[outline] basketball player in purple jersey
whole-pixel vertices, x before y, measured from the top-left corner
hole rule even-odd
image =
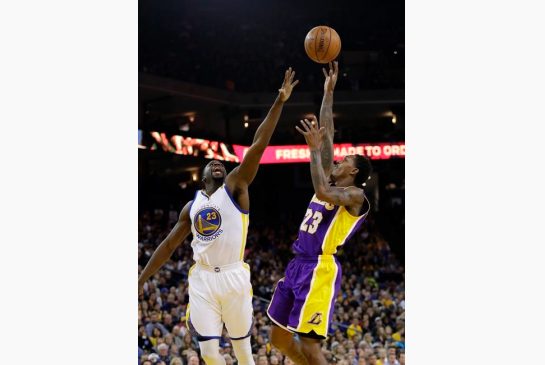
[[[335,299],[340,289],[341,281],[341,267],[335,255],[339,246],[345,244],[361,226],[370,209],[369,203],[361,186],[368,179],[371,172],[371,165],[366,157],[358,155],[347,156],[338,163],[333,164],[333,135],[334,131],[332,113],[333,93],[338,73],[338,65],[336,61],[325,74],[324,96],[320,113],[320,129],[314,116],[312,122],[307,120],[301,121],[302,128],[295,127],[305,138],[310,150],[311,158],[311,176],[315,193],[309,205],[299,231],[299,235],[293,246],[295,257],[287,266],[285,276],[277,284],[267,314],[274,324],[271,336],[271,343],[298,365],[328,365],[321,350],[321,341],[327,337],[329,327],[333,314]],[[298,335],[300,341],[295,341],[294,334]]]

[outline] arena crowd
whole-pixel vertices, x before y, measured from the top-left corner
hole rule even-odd
[[[376,227],[371,215],[362,230],[346,243],[338,254],[343,270],[342,289],[338,296],[333,320],[328,339],[324,341],[322,349],[330,364],[359,365],[405,365],[405,325],[404,269]],[[189,333],[185,323],[185,316],[188,300],[187,273],[193,262],[190,241],[186,240],[174,253],[170,260],[144,287],[144,294],[138,298],[138,349],[139,365],[205,365],[200,357],[198,343]],[[255,322],[252,332],[252,346],[256,365],[294,364],[290,359],[271,346],[270,339],[271,322],[265,313],[275,284],[283,275],[286,265],[293,256],[289,248],[297,235],[297,226],[280,225],[268,226],[257,222],[250,225],[245,255],[245,260],[251,267],[254,296],[254,310]],[[179,212],[157,209],[139,214],[138,261],[139,274],[155,249],[166,236],[177,220]],[[227,364],[238,364],[225,330],[220,345]]]

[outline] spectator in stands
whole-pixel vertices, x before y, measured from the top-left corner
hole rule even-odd
[[[140,326],[139,329],[139,333],[138,344],[139,348],[140,348],[145,351],[151,351],[153,347],[153,345],[150,339],[147,334],[144,326]]]
[[[200,365],[200,361],[198,356],[197,354],[193,354],[189,356],[188,361],[188,365]]]
[[[154,327],[152,331],[152,336],[151,334],[150,340],[154,348],[156,348],[158,344],[162,342],[163,341],[162,334],[161,330],[157,327]]]
[[[157,346],[158,353],[161,361],[163,361],[168,364],[169,363],[170,363],[171,358],[169,352],[169,347],[166,343],[162,343]]]
[[[323,350],[330,364],[369,365],[404,365],[404,353],[400,352],[396,357],[396,348],[403,352],[404,346],[404,310],[400,304],[403,299],[404,284],[402,275],[396,276],[389,275],[387,280],[382,278],[381,267],[392,267],[393,253],[366,242],[374,242],[374,234],[371,228],[367,238],[356,237],[356,242],[345,245],[338,258],[346,262],[345,277],[335,310],[335,331],[323,344]],[[190,247],[187,243],[174,253],[169,264],[146,283],[144,295],[139,298],[139,347],[143,352],[140,361],[158,365],[164,350],[159,354],[151,353],[167,346],[170,359],[167,365],[180,356],[187,360],[183,364],[200,365],[195,342],[185,326],[187,283],[179,279],[168,284],[166,272],[172,271],[171,279],[176,270],[187,271],[192,264]],[[263,298],[254,300],[255,326],[252,330],[252,350],[255,356],[255,362],[269,365],[294,363],[270,346],[270,322],[265,314],[271,293],[269,289],[283,271],[290,256],[289,247],[293,233],[288,229],[265,227],[250,227],[248,238],[246,260],[251,266],[254,293]],[[169,231],[168,223],[159,220],[144,224],[140,222],[139,227],[149,226],[150,230],[160,243],[161,237]],[[229,340],[222,342],[222,353],[228,365],[231,361],[236,364],[232,356]],[[153,250],[158,243],[155,239],[143,243],[144,232],[140,231],[141,251]],[[161,312],[161,306],[167,306],[171,303],[170,311]],[[402,274],[404,270],[397,265],[395,270]],[[148,335],[147,328],[152,328],[153,336]],[[388,252],[388,256],[382,256],[382,252]]]
[[[388,352],[387,358],[385,362],[384,361],[384,365],[400,365],[399,361],[396,358],[396,354],[394,349],[394,352]]]
[[[355,336],[357,332],[362,332],[362,328],[359,323],[359,320],[355,316],[352,320],[352,322],[348,328],[347,331],[347,335],[349,339],[351,339]]]
[[[173,327],[172,333],[174,341],[174,343],[177,347],[178,349],[182,348],[183,342],[183,336],[181,332],[181,327],[177,325]]]
[[[164,327],[164,325],[159,322],[159,315],[157,311],[152,311],[150,317],[150,322],[145,326],[148,337],[152,337],[153,329],[157,328],[161,331],[162,335],[164,335],[168,334],[168,330]],[[153,298],[154,296],[153,302],[157,302],[157,298],[155,297],[155,293],[152,293]]]
[[[174,344],[172,344],[169,351],[171,358],[173,358],[179,356],[180,352],[178,347]]]

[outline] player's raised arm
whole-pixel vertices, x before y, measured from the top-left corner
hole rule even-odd
[[[270,141],[272,135],[275,129],[282,111],[284,103],[288,100],[294,87],[299,81],[293,81],[295,73],[290,67],[285,73],[285,78],[275,101],[264,120],[258,128],[255,134],[253,142],[240,165],[231,172],[227,178],[227,183],[237,185],[243,184],[248,185],[252,182],[256,175],[261,157]]]
[[[139,277],[138,281],[139,293],[142,289],[144,283],[158,271],[169,259],[174,251],[185,239],[189,234],[191,230],[191,223],[189,213],[192,201],[190,201],[185,205],[180,214],[178,221],[166,238],[162,242],[155,251]]]
[[[325,132],[323,136],[323,141],[321,149],[321,155],[322,165],[325,171],[326,176],[329,176],[333,167],[333,163],[334,155],[333,148],[334,126],[332,109],[333,103],[333,94],[338,76],[338,63],[336,60],[333,64],[329,63],[329,72],[322,68],[325,77],[324,88],[324,94],[320,111],[320,126],[325,127]]]
[[[324,170],[322,166],[321,153],[321,148],[323,141],[323,137],[326,132],[324,127],[317,128],[317,123],[312,123],[306,119],[301,121],[302,129],[296,126],[296,129],[304,136],[310,151],[310,155],[311,177],[316,196],[320,200],[339,206],[352,206],[358,204],[363,204],[364,200],[364,196],[361,189],[354,187],[341,188],[330,186]]]

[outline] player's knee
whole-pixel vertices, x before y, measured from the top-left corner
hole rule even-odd
[[[306,358],[310,360],[314,359],[318,359],[322,357],[321,342],[313,340],[305,339],[304,338],[301,342],[301,348]],[[310,363],[315,363],[311,361],[310,361]]]
[[[201,356],[207,365],[211,365],[222,364],[222,358],[217,347],[213,346],[201,346]]]
[[[271,342],[273,346],[277,348],[282,352],[286,353],[292,345],[293,338],[292,334],[278,327],[273,327],[271,334]]]
[[[233,349],[239,365],[255,365],[254,359],[253,357],[250,339],[249,337],[244,339],[238,340],[233,340],[232,343]]]

